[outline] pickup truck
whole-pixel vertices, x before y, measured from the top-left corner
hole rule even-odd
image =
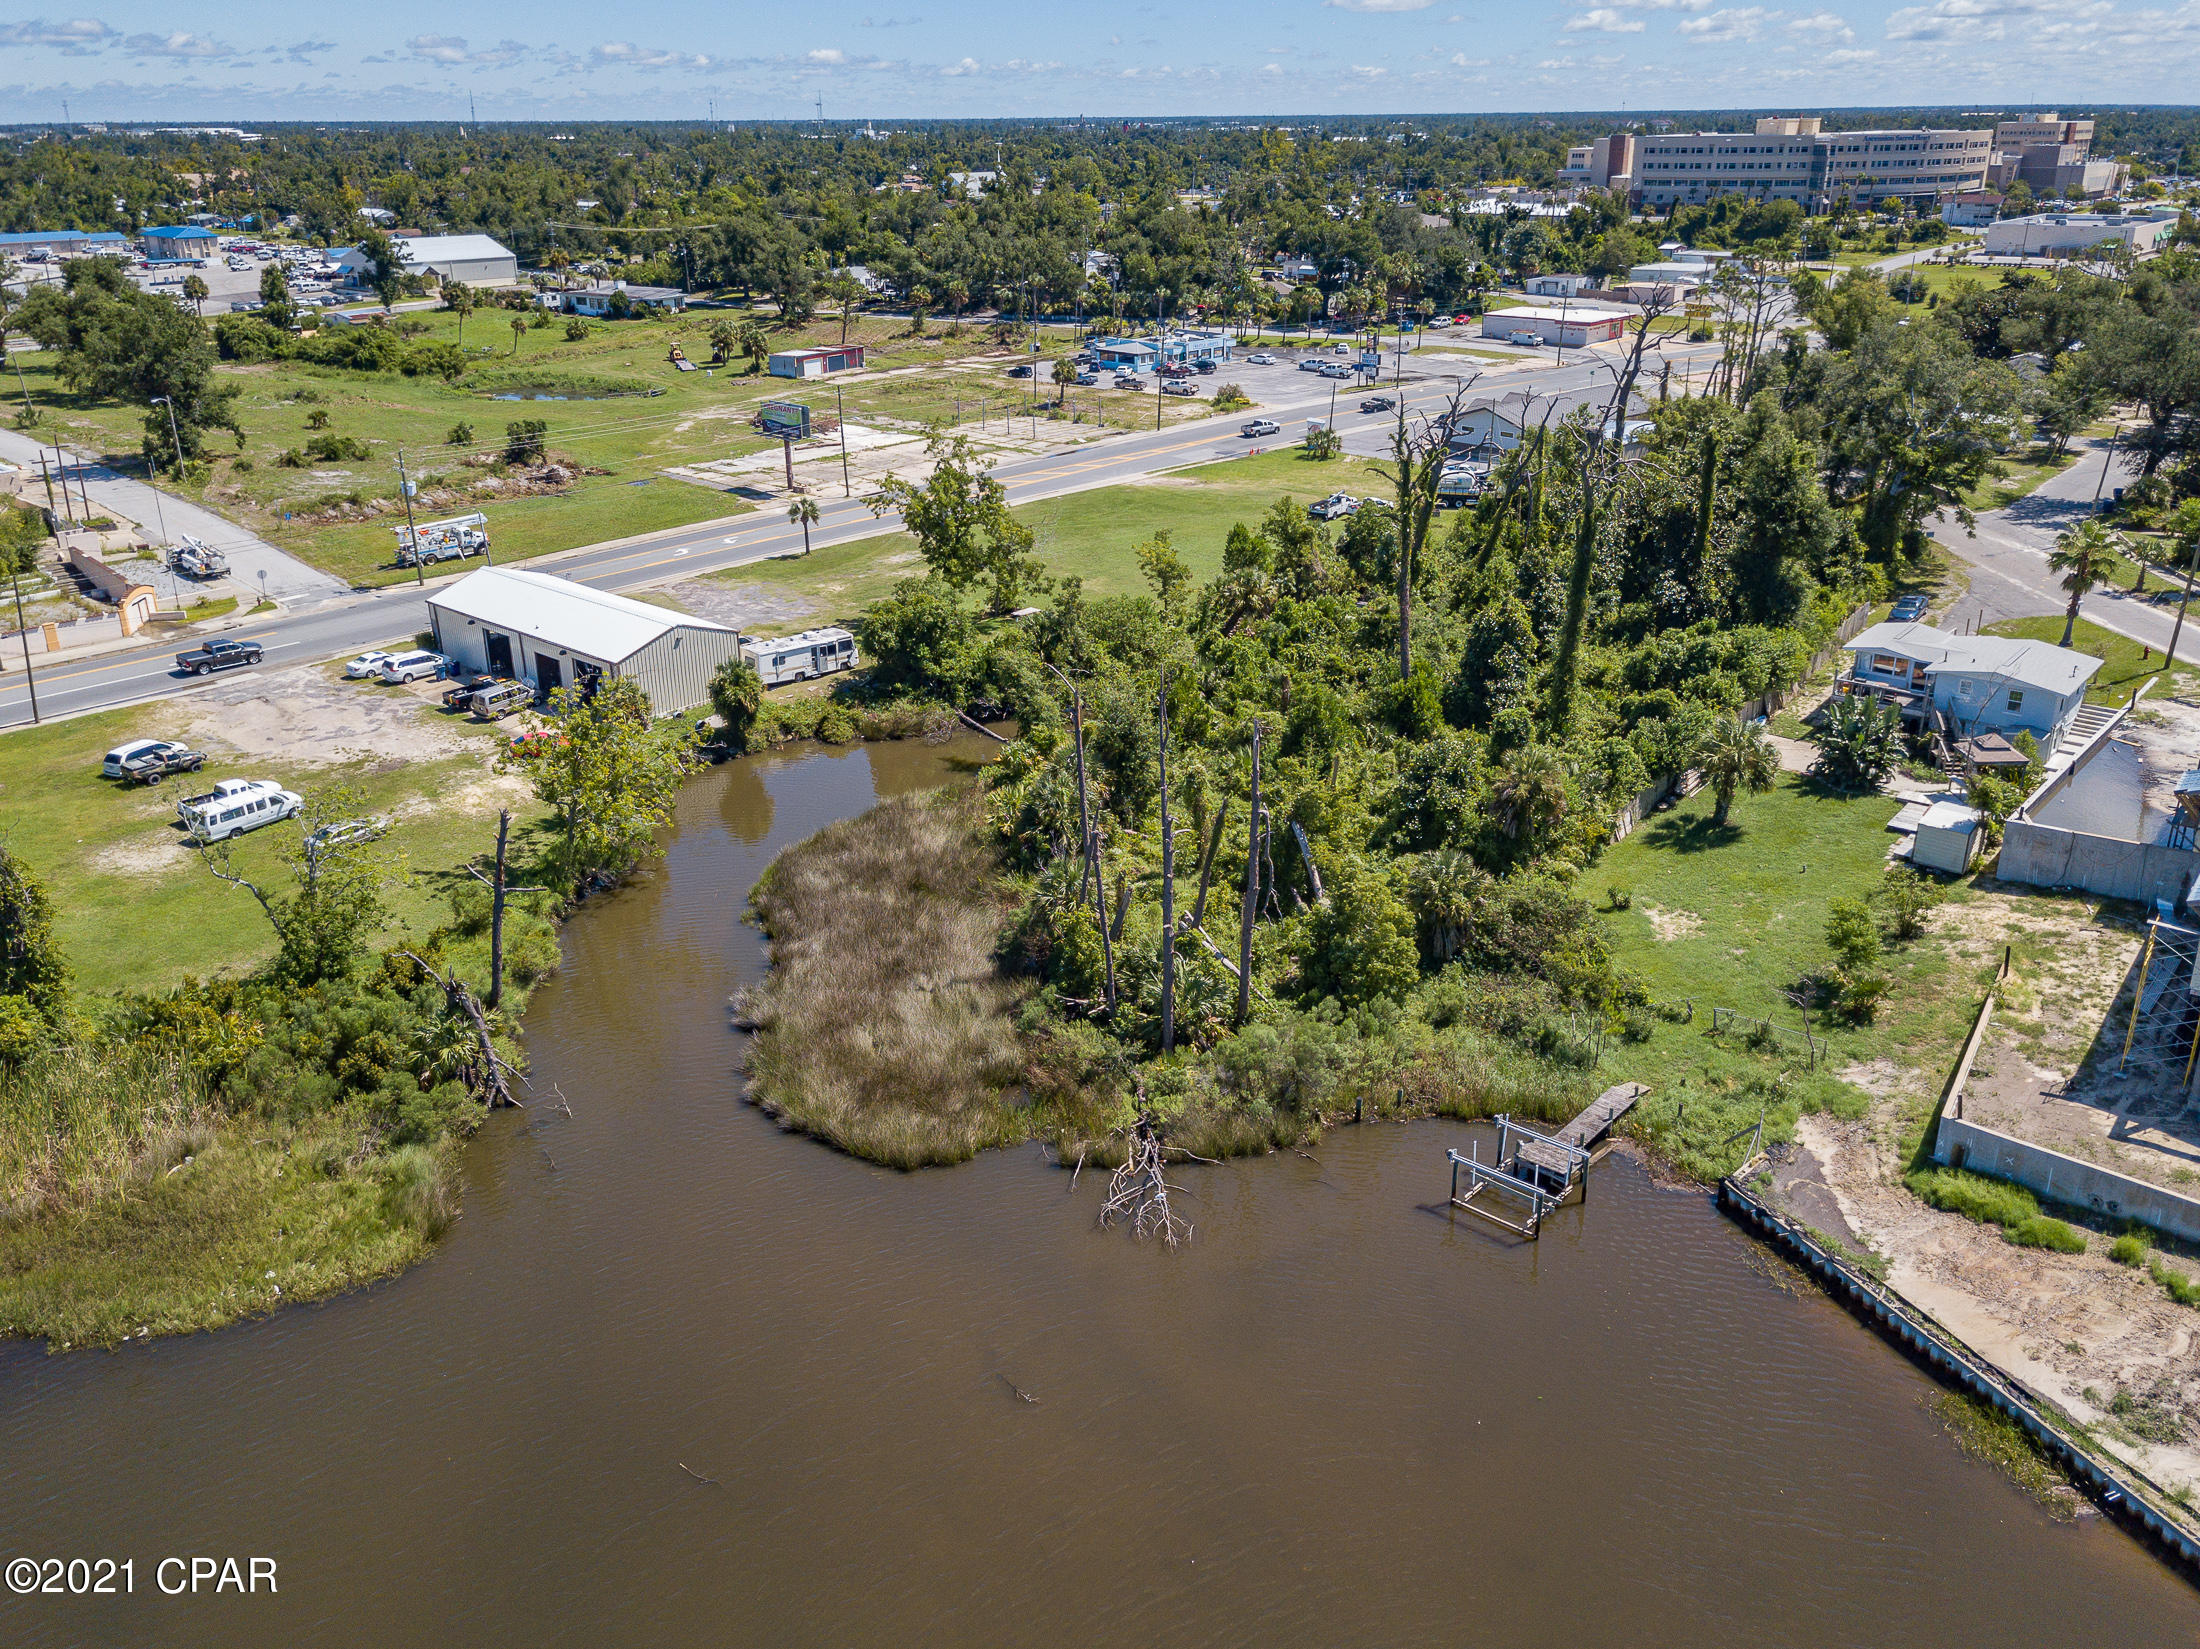
[[[221,640],[211,642],[203,647],[176,654],[177,667],[194,675],[204,676],[216,670],[261,663],[265,653],[259,643]]]
[[[143,751],[123,761],[120,776],[124,781],[150,785],[171,774],[198,772],[206,761],[205,753],[171,743]]]

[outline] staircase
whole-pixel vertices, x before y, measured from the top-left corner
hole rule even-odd
[[[2048,760],[2049,766],[2064,766],[2075,760],[2076,756],[2108,727],[2121,717],[2122,707],[2113,708],[2084,703],[2066,725]]]

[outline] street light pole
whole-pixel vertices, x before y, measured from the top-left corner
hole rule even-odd
[[[172,449],[175,455],[176,473],[179,484],[183,475],[180,438],[171,398],[167,396],[154,397],[151,404],[160,405],[166,408],[171,427],[172,441]]]

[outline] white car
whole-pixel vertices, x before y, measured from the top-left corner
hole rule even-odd
[[[270,780],[223,780],[207,793],[177,802],[177,812],[190,835],[203,843],[217,842],[297,814],[302,810],[302,798]]]
[[[1276,357],[1266,352],[1255,352],[1246,357],[1247,364],[1264,366],[1276,364]]]
[[[427,678],[439,678],[449,664],[442,655],[431,651],[417,650],[395,654],[385,658],[377,668],[376,677],[386,684],[400,685]]]
[[[124,778],[130,762],[143,756],[186,748],[180,741],[142,739],[129,742],[105,753],[102,765],[102,775],[108,778]]]
[[[1333,344],[1332,353],[1340,355],[1352,354],[1351,346],[1342,342]]]
[[[359,655],[346,664],[343,673],[349,679],[364,679],[378,675],[381,665],[396,655],[388,651],[374,651],[370,650]]]
[[[1531,348],[1543,348],[1544,340],[1540,334],[1523,330],[1515,330],[1507,333],[1505,341],[1516,346]]]
[[[1354,496],[1339,491],[1308,506],[1309,515],[1316,519],[1331,520],[1357,513],[1363,501]]]

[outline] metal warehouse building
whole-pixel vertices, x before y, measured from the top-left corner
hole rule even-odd
[[[495,567],[479,569],[431,596],[428,605],[438,648],[466,672],[485,672],[518,679],[543,695],[562,687],[588,687],[605,676],[634,680],[646,694],[655,714],[674,714],[707,701],[709,679],[721,663],[738,656],[739,637],[735,630],[539,572]]]

